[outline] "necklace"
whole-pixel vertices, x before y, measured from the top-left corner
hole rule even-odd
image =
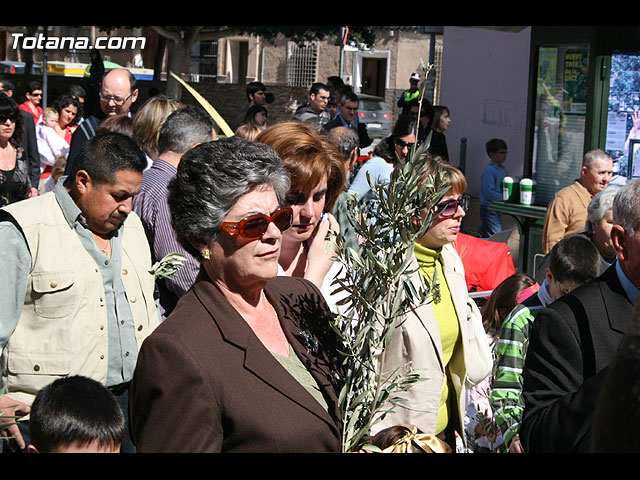
[[[105,256],[110,257],[110,241],[109,239],[102,239],[102,238],[95,235],[94,234],[94,239],[98,247],[102,252]],[[98,237],[101,241],[104,240],[106,243],[102,247],[98,241]]]

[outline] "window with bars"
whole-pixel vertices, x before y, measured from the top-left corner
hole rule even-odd
[[[197,43],[193,48],[191,57],[192,61],[191,74],[191,81],[198,82],[204,82],[215,83],[217,79],[218,53],[218,43],[216,39],[211,41],[205,41]]]
[[[307,87],[316,81],[317,76],[318,54],[318,42],[306,42],[300,45],[293,42],[288,42],[287,69],[287,82],[288,86],[294,86]]]

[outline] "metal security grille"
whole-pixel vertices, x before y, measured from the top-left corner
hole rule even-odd
[[[217,40],[199,42],[193,47],[191,56],[192,62],[191,81],[198,82],[207,82],[212,83],[217,81],[218,53],[218,44]]]
[[[307,87],[316,81],[317,76],[318,54],[318,42],[307,42],[299,45],[294,42],[288,42],[287,69],[287,82],[288,86],[294,86]]]

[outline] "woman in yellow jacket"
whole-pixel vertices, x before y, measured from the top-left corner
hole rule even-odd
[[[456,435],[465,441],[463,424],[466,401],[466,385],[480,383],[492,370],[492,357],[482,325],[480,312],[468,294],[462,262],[452,246],[460,230],[461,221],[468,207],[468,201],[465,195],[466,181],[463,174],[450,164],[437,158],[429,160],[426,175],[444,172],[450,188],[440,202],[433,209],[434,218],[431,228],[415,243],[415,263],[411,280],[417,287],[424,281],[433,286],[429,301],[419,306],[399,324],[390,343],[379,360],[385,377],[391,376],[400,369],[419,370],[422,378],[406,392],[397,395],[405,401],[389,403],[391,410],[374,428],[374,432],[397,424],[413,424],[424,433],[437,435],[455,450]]]

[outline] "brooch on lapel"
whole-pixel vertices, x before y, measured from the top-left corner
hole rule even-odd
[[[307,351],[311,353],[316,354],[318,349],[318,341],[311,333],[306,330],[304,330],[299,332],[299,333],[295,335],[300,341]]]
[[[441,300],[441,296],[440,287],[438,283],[433,286],[433,290],[431,294],[433,301],[435,304],[439,304]]]

